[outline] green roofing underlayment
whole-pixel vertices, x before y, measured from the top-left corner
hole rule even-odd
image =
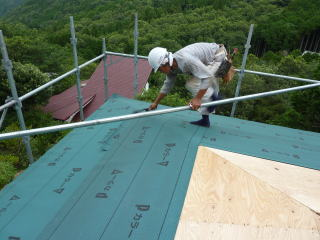
[[[320,170],[320,134],[280,127],[215,115],[211,117],[213,126],[209,129],[191,125],[187,122],[199,119],[199,113],[191,111],[173,113],[75,129],[52,148],[11,183],[0,192],[0,240],[31,240],[35,239],[44,240],[50,239],[61,240],[107,240],[120,239],[151,240],[155,239],[168,240],[174,237],[198,146],[202,145],[239,153]],[[135,110],[147,107],[148,103],[113,96],[89,119],[95,119],[130,114]]]

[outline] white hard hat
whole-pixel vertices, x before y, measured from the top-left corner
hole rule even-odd
[[[172,53],[168,52],[166,48],[158,47],[154,47],[149,53],[148,57],[148,61],[150,65],[154,70],[155,73],[161,65],[167,63],[168,61],[171,66],[172,64]]]

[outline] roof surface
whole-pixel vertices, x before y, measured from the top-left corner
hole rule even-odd
[[[264,124],[215,115],[211,117],[213,121],[212,127],[208,129],[192,125],[187,122],[199,119],[199,113],[191,111],[173,113],[75,129],[70,133],[0,192],[0,239],[73,239],[82,240],[109,239],[138,239],[172,239],[175,234],[193,166],[198,146],[202,145],[319,170],[320,134]],[[135,110],[145,108],[149,103],[113,96],[89,118],[94,119],[130,114]]]
[[[107,60],[108,66],[107,70],[108,74],[108,95],[117,94],[129,98],[134,98],[134,63],[132,58],[117,56],[108,56]],[[104,69],[103,62],[102,60],[89,80],[80,82],[86,85],[82,88],[83,105],[87,105],[84,109],[84,115],[86,119],[89,116],[105,102],[104,81]],[[77,98],[77,87],[75,85],[59,94],[51,97],[47,106],[45,106],[44,110],[51,113],[55,119],[66,120],[71,116],[79,112],[79,104]],[[146,60],[140,59],[138,62],[138,93],[140,93],[146,84],[151,71],[151,68]],[[75,118],[79,120],[79,113]]]

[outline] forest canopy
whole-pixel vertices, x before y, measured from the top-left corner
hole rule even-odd
[[[241,53],[234,58],[234,65],[240,69],[250,24],[254,24],[254,31],[246,68],[252,70],[320,80],[320,56],[311,52],[320,52],[320,15],[319,0],[204,0],[37,0],[0,0],[0,27],[4,35],[10,58],[13,62],[15,79],[19,95],[23,94],[74,68],[70,36],[70,16],[74,17],[76,32],[79,63],[83,63],[101,54],[102,48],[102,38],[106,38],[107,50],[132,54],[134,50],[134,14],[138,12],[139,22],[139,40],[138,51],[139,55],[146,55],[153,47],[162,46],[173,52],[189,44],[196,42],[214,42],[226,44],[227,49],[238,47]],[[236,117],[256,121],[311,131],[320,132],[320,88],[306,90],[238,103]],[[43,92],[38,96],[23,103],[23,108],[28,128],[62,124],[41,110],[51,96],[58,93],[75,84],[75,77],[71,76]],[[21,140],[0,141],[0,177],[0,187],[7,183],[17,172],[27,166],[27,158]],[[246,74],[239,94],[244,95],[302,85],[301,82]],[[31,141],[36,159],[40,156],[67,133],[63,132],[41,136],[32,137]],[[161,103],[172,106],[179,106],[187,103],[190,97],[183,86],[187,76],[180,75],[178,83],[170,95]],[[136,98],[152,102],[163,82],[163,76],[158,73],[150,75],[151,90]],[[0,131],[8,132],[19,129],[14,110],[10,109]],[[0,73],[0,102],[1,106],[10,94],[5,73],[1,68]],[[232,83],[221,88],[224,98],[234,97],[237,76]],[[97,64],[93,64],[81,71],[81,80],[89,79]],[[230,116],[231,104],[220,106],[217,110],[217,114]],[[303,54],[306,50],[312,53]]]

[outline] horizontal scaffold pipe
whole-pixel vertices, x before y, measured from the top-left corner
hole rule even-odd
[[[58,82],[67,77],[75,73],[77,71],[76,67],[68,72],[54,79],[39,87],[20,97],[19,98],[20,101],[23,101],[30,97],[47,88]],[[85,63],[79,66],[80,69],[102,58],[103,56],[103,54],[102,54],[93,59],[92,59]],[[6,108],[10,107],[16,103],[14,102],[16,101],[12,100],[11,101],[1,106],[0,107],[0,112]]]
[[[302,81],[306,82],[315,83],[320,82],[320,81],[309,79],[294,77],[282,75],[261,72],[249,70],[244,70],[245,73],[260,75],[264,76],[275,77],[286,79]],[[136,55],[128,54],[118,53],[114,52],[106,51],[107,54],[112,55],[128,57],[134,58],[135,56]],[[148,59],[148,57],[139,55],[136,57],[143,59]],[[241,70],[240,69],[236,69],[237,72],[241,72]]]
[[[23,101],[30,97],[47,88],[58,82],[76,72],[78,70],[75,68],[70,71],[60,76],[33,90],[20,97],[19,98],[20,101]],[[12,100],[1,106],[0,107],[0,112],[5,109],[9,107],[10,107],[16,103],[16,101]],[[79,66],[79,68],[82,68],[99,59],[103,57],[103,55],[101,55]]]
[[[20,97],[19,98],[20,101],[23,101],[30,97],[47,88],[51,86],[56,83],[72,74],[73,74],[78,70],[75,68],[70,71],[58,77],[39,87]],[[104,54],[102,54],[90,60],[79,66],[80,69],[104,57]],[[7,103],[1,106],[0,107],[0,112],[9,107],[13,106],[16,102],[13,100],[12,100]],[[134,57],[134,55],[126,54],[119,53],[106,51],[106,53],[110,55],[114,55],[128,57]],[[143,59],[147,59],[147,57],[138,55],[137,57]]]
[[[132,54],[128,54],[118,53],[114,52],[106,51],[106,54],[111,55],[121,56],[125,57],[129,57],[133,58],[136,56]],[[146,56],[137,55],[138,58],[143,59],[148,59],[148,57]]]
[[[76,67],[68,72],[58,77],[39,87],[24,95],[18,98],[21,102],[41,91],[47,88],[65,78],[70,75],[75,73],[77,71]],[[282,75],[281,75],[259,72],[248,70],[244,70],[245,74],[246,73],[261,75],[273,77],[277,77],[287,79],[303,81],[308,82],[320,82],[318,81],[309,79],[299,78]],[[79,66],[80,69],[104,57],[104,53],[90,60]],[[106,54],[111,55],[119,56],[128,57],[134,58],[136,56],[132,54],[126,54],[108,51],[106,51]],[[7,108],[12,106],[16,103],[15,100],[11,100],[5,104],[0,106],[0,112]],[[137,55],[138,58],[143,59],[148,59],[148,57],[139,55]],[[240,72],[242,70],[236,69],[237,72]]]
[[[111,122],[120,121],[151,116],[181,111],[190,110],[190,106],[183,106],[181,107],[171,108],[167,109],[150,111],[146,112],[131,114],[120,116],[87,121],[61,125],[47,127],[8,133],[0,134],[0,140],[10,139],[13,138],[25,136],[41,134],[53,132],[70,129],[89,126],[102,124]],[[293,91],[306,89],[316,87],[320,87],[320,83],[310,84],[296,87],[277,90],[261,93],[254,94],[232,98],[211,102],[200,105],[204,107],[220,105],[225,104],[231,103],[237,101],[241,101],[259,98],[263,97],[270,96]]]
[[[20,97],[19,98],[20,101],[22,101],[32,96],[57,82],[74,73],[75,71],[76,73],[76,69],[74,69],[62,75],[57,78],[54,79],[39,87],[24,95]],[[1,106],[0,107],[0,111],[4,110],[4,109],[9,107],[15,104],[15,101],[13,100]]]
[[[254,74],[263,76],[274,77],[286,79],[293,80],[301,81],[305,82],[316,83],[320,82],[319,80],[315,80],[302,78],[288,76],[275,74],[261,72],[249,70],[244,70],[245,73]],[[236,70],[237,72],[241,72],[241,70],[237,69]]]

